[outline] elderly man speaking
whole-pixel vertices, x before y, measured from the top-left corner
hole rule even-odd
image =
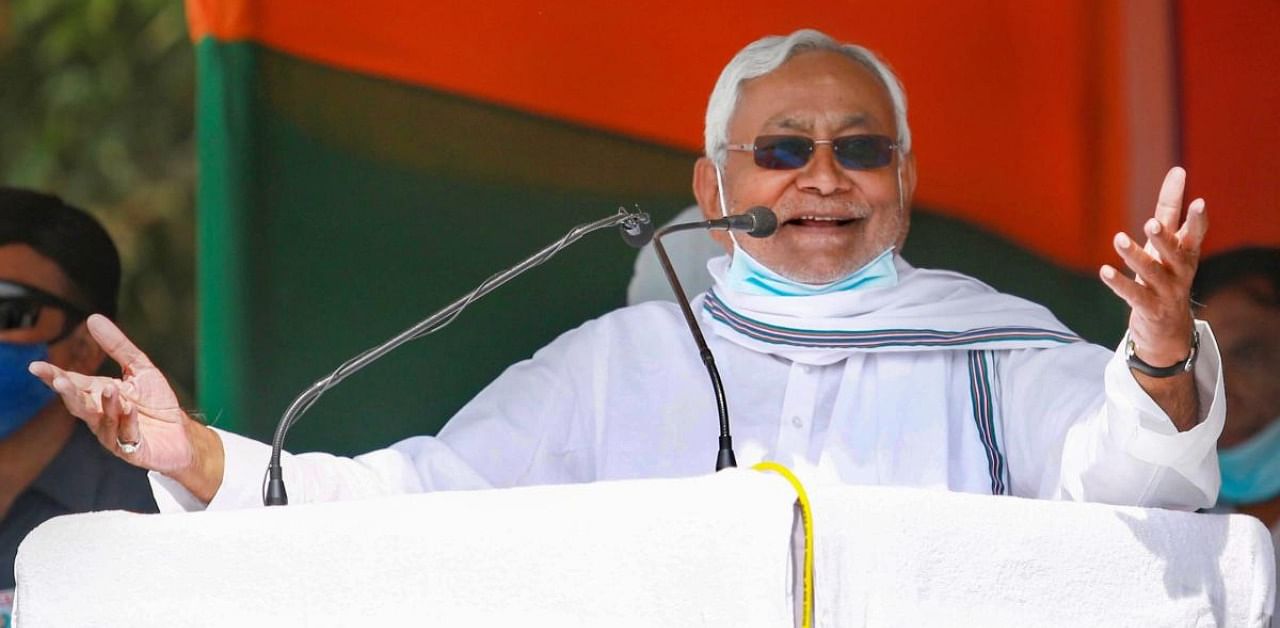
[[[1104,265],[1100,279],[1133,308],[1125,343],[1115,352],[1085,343],[1038,305],[998,292],[957,273],[913,268],[897,254],[908,232],[910,199],[917,179],[902,87],[889,68],[870,52],[809,30],[750,43],[727,64],[710,98],[706,121],[706,154],[694,166],[693,191],[709,219],[764,205],[777,211],[781,227],[768,239],[721,237],[729,255],[709,263],[715,286],[694,302],[727,386],[739,456],[746,463],[768,458],[789,464],[812,482],[876,484],[1190,509],[1213,505],[1219,482],[1214,444],[1224,421],[1218,353],[1207,326],[1192,319],[1188,293],[1207,224],[1203,200],[1191,202],[1182,221],[1185,172],[1175,167],[1166,178],[1140,244],[1126,234],[1115,235],[1114,248],[1136,279]],[[285,477],[293,502],[333,500],[404,492],[705,474],[711,470],[716,411],[700,361],[675,305],[653,302],[614,311],[564,334],[527,360],[512,366],[461,410],[436,437],[417,437],[350,459],[317,453],[285,456]],[[181,411],[162,374],[104,317],[93,317],[89,328],[106,351],[124,366],[124,379],[83,376],[40,362],[32,367],[118,456],[151,471],[158,503],[164,511],[259,505],[268,446],[199,424]]]

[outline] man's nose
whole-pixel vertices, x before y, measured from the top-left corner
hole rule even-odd
[[[808,163],[801,169],[796,181],[797,185],[803,190],[825,196],[850,190],[854,184],[848,173],[837,162],[833,147],[829,144],[819,144],[814,147],[815,151]]]

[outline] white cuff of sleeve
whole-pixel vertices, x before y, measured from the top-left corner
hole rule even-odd
[[[158,508],[161,513],[186,512],[205,510],[225,510],[260,506],[262,502],[261,488],[271,450],[270,445],[212,427],[221,439],[225,455],[223,480],[212,500],[206,505],[173,478],[151,471],[148,476]]]
[[[174,479],[154,471],[148,471],[148,478],[155,501],[159,512],[163,514],[200,511],[205,509],[207,505],[196,497]]]
[[[1198,320],[1194,322],[1200,334],[1199,354],[1193,368],[1193,375],[1199,398],[1200,414],[1197,425],[1189,430],[1180,433],[1169,417],[1139,384],[1126,363],[1124,350],[1128,337],[1127,333],[1106,368],[1105,380],[1110,403],[1118,405],[1124,411],[1111,413],[1113,430],[1119,442],[1124,443],[1124,449],[1139,460],[1159,466],[1175,466],[1181,461],[1202,459],[1215,445],[1223,426],[1225,414],[1225,398],[1220,357],[1213,334],[1207,323]]]

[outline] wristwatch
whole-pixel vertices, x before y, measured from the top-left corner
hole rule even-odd
[[[1131,336],[1127,340],[1125,353],[1127,364],[1130,368],[1156,378],[1165,378],[1191,371],[1198,355],[1199,341],[1199,331],[1193,329],[1189,356],[1184,361],[1165,367],[1159,367],[1153,366],[1140,359],[1135,353],[1135,345]]]

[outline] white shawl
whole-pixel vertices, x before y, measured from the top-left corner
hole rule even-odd
[[[702,301],[702,319],[717,335],[749,349],[806,364],[823,365],[838,362],[852,352],[883,352],[1044,348],[1083,341],[1042,306],[1020,298],[1004,294],[975,279],[954,272],[914,268],[899,257],[895,257],[899,278],[898,285],[814,296],[788,297],[746,295],[729,289],[724,279],[730,258],[723,256],[707,262],[715,284]]]

